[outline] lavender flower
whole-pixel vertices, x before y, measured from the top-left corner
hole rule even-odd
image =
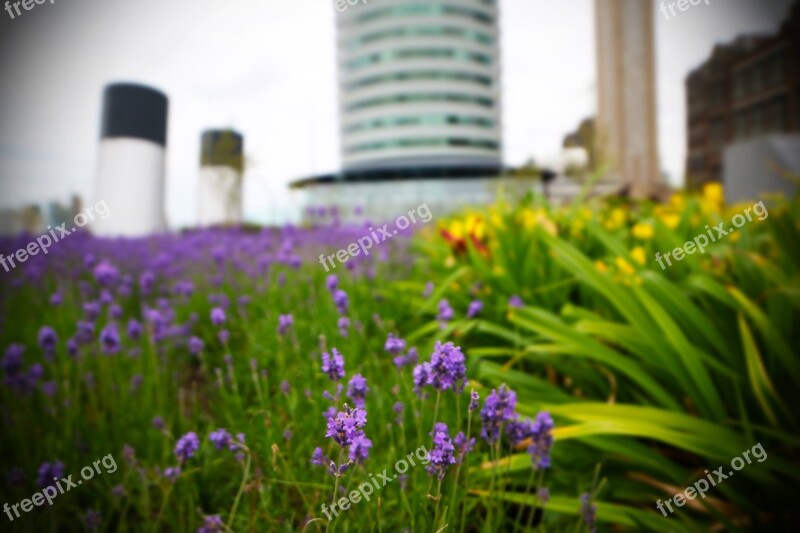
[[[321,447],[316,447],[312,454],[311,464],[317,466],[325,466],[330,463],[330,459],[325,456]]]
[[[479,396],[477,392],[473,389],[470,394],[470,402],[468,408],[470,412],[474,411],[478,408],[479,404]]]
[[[350,324],[350,319],[347,317],[339,317],[337,324],[341,337],[347,337]]]
[[[423,293],[423,297],[427,298],[428,297],[433,293],[434,289],[434,284],[431,282],[427,282],[424,289]]]
[[[399,368],[416,364],[419,358],[417,349],[413,347],[409,349],[406,355],[399,355],[394,358],[393,361],[396,367]]]
[[[61,294],[58,292],[54,292],[51,296],[49,301],[52,306],[58,306],[62,303],[63,299]]]
[[[188,342],[189,350],[191,354],[196,355],[202,351],[204,344],[202,340],[195,336],[192,336]]]
[[[467,312],[467,318],[473,318],[480,314],[483,309],[483,303],[479,300],[474,300],[469,304]]]
[[[326,281],[326,285],[328,290],[332,292],[337,289],[339,284],[338,278],[335,274],[331,274],[327,277]]]
[[[84,516],[84,520],[87,528],[91,531],[97,531],[101,527],[102,523],[102,516],[100,512],[97,512],[90,508],[88,508]]]
[[[160,416],[157,416],[153,418],[152,423],[155,429],[161,431],[163,431],[166,427],[164,419]]]
[[[127,330],[127,334],[129,338],[133,340],[137,340],[141,337],[142,329],[141,323],[134,319],[130,319],[128,323]]]
[[[453,319],[454,311],[447,300],[444,299],[439,302],[438,307],[438,312],[437,319],[443,324]]]
[[[118,270],[109,262],[103,259],[94,269],[94,275],[97,282],[103,286],[108,286],[112,284],[117,280],[118,274]]]
[[[550,454],[554,439],[552,435],[552,431],[554,424],[552,418],[548,412],[541,412],[537,414],[531,428],[531,438],[532,442],[527,451],[531,456],[534,467],[544,469],[549,468],[551,463]]]
[[[54,478],[61,479],[64,474],[64,464],[60,461],[56,461],[53,463],[43,463],[39,468],[37,472],[37,485],[43,488],[54,485]]]
[[[549,501],[550,497],[550,492],[548,488],[544,487],[543,487],[538,490],[537,495],[542,505],[544,505]]]
[[[347,294],[342,290],[336,290],[333,294],[333,299],[339,313],[342,315],[346,314],[348,307],[349,300]]]
[[[591,494],[587,492],[582,494],[580,498],[581,502],[581,507],[580,512],[583,519],[587,526],[590,533],[596,533],[596,506],[591,501]]]
[[[284,395],[288,395],[291,389],[291,387],[288,381],[284,380],[280,383],[280,389],[281,391]]]
[[[326,437],[331,438],[343,447],[350,446],[356,438],[364,433],[359,430],[367,424],[366,411],[357,407],[352,409],[345,404],[344,411],[338,412],[335,416],[328,419]]]
[[[190,458],[194,456],[194,453],[199,449],[199,440],[197,434],[194,432],[189,432],[182,436],[177,442],[174,449],[174,453],[181,463],[183,463]]]
[[[210,515],[204,517],[203,527],[198,528],[197,533],[219,533],[224,531],[223,521],[219,515]]]
[[[393,406],[393,410],[397,415],[395,422],[399,425],[403,424],[404,418],[403,420],[404,404],[398,400]]]
[[[497,390],[493,390],[486,399],[482,410],[480,414],[482,421],[481,437],[485,439],[489,444],[493,444],[499,439],[501,425],[505,422],[514,420],[516,417],[515,409],[516,405],[516,393],[503,385]]]
[[[359,432],[352,440],[349,449],[349,454],[348,456],[350,460],[357,464],[361,464],[368,458],[369,450],[372,446],[372,441],[365,436],[363,432]]]
[[[210,320],[214,326],[220,326],[225,323],[226,319],[225,311],[220,307],[214,307],[210,313]]]
[[[348,397],[352,399],[356,407],[363,408],[364,406],[366,395],[369,389],[365,378],[359,374],[355,374],[348,383],[348,388],[347,393]]]
[[[426,469],[430,475],[436,475],[441,481],[444,477],[448,466],[456,463],[456,459],[454,455],[455,449],[449,435],[448,429],[446,425],[442,423],[436,423],[435,426],[433,440],[433,449],[429,453],[429,462]]]
[[[406,343],[403,339],[396,337],[390,332],[385,343],[384,349],[391,355],[397,355],[401,353],[406,347]]]
[[[330,380],[337,381],[343,377],[345,373],[344,368],[344,359],[343,357],[336,348],[332,348],[331,351],[333,355],[332,356],[327,352],[323,352],[321,357],[322,359],[322,371],[329,376]]]
[[[285,335],[290,326],[294,323],[293,316],[290,314],[286,314],[282,315],[279,315],[279,322],[278,331],[280,335]]]
[[[473,449],[476,442],[476,438],[467,438],[464,432],[459,432],[454,439],[453,442],[456,449],[456,463],[462,463],[467,453],[469,453]]]
[[[520,308],[524,306],[524,302],[522,300],[518,295],[512,295],[508,301],[508,306],[512,308]]]
[[[181,475],[181,469],[179,465],[174,467],[169,467],[164,470],[164,476],[168,481],[173,482]]]
[[[415,392],[419,393],[420,389],[425,386],[431,386],[439,391],[452,390],[456,392],[461,392],[465,384],[466,376],[465,358],[460,348],[449,342],[444,345],[437,340],[430,362],[425,362],[415,368],[413,374]]]
[[[57,346],[58,341],[58,337],[54,329],[48,326],[44,326],[39,330],[38,337],[38,342],[40,347],[46,352],[53,352]]]
[[[229,447],[232,441],[232,436],[225,428],[221,428],[214,431],[209,434],[209,440],[214,446],[217,450],[221,450],[227,447]]]
[[[111,322],[100,332],[100,341],[104,352],[108,355],[114,354],[118,352],[120,348],[120,338],[116,323]]]

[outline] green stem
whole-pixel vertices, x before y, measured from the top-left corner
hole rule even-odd
[[[249,450],[245,450],[246,456],[245,464],[244,468],[244,472],[240,486],[231,509],[229,514],[229,518],[227,526],[230,530],[234,519],[235,513],[237,508],[246,483],[248,477],[251,460],[251,456]]]

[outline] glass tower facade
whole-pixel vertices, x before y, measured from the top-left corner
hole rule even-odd
[[[500,78],[497,0],[372,0],[365,4],[360,1],[337,13],[340,98],[341,153],[344,171],[415,166],[477,166],[496,167],[501,165],[501,133]]]

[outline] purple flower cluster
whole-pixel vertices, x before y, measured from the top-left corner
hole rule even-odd
[[[516,394],[513,390],[507,389],[505,385],[501,385],[499,389],[493,390],[487,397],[480,414],[482,422],[481,436],[490,444],[494,443],[500,438],[502,424],[516,420],[517,416],[515,412],[516,404]]]
[[[199,448],[200,443],[197,434],[194,432],[189,432],[179,438],[175,446],[174,452],[181,464],[193,457],[195,453]]]
[[[54,485],[56,480],[62,478],[64,474],[64,464],[60,461],[56,461],[52,463],[43,463],[39,468],[37,472],[37,485],[42,488]]]
[[[329,376],[332,381],[337,381],[343,377],[345,373],[344,368],[344,359],[340,352],[335,348],[331,348],[332,355],[327,352],[323,352],[321,356],[322,362],[322,371]]]
[[[366,411],[358,407],[351,408],[346,403],[343,411],[338,412],[333,416],[328,418],[326,437],[331,438],[343,448],[348,448],[349,463],[361,463],[368,458],[369,450],[372,446],[372,441],[366,437],[363,429],[367,422]],[[331,470],[340,474],[344,471],[345,465],[339,465]]]
[[[436,475],[440,481],[445,475],[447,467],[457,462],[455,455],[456,448],[449,436],[449,431],[447,425],[443,423],[435,423],[433,433],[433,448],[429,453],[429,462],[426,469],[430,475]]]
[[[288,330],[294,323],[293,316],[290,314],[283,314],[279,315],[279,319],[278,332],[281,336],[285,335]]]
[[[352,399],[355,406],[359,408],[364,408],[366,394],[370,391],[365,378],[359,374],[355,374],[350,380],[348,384],[347,395],[350,399]]]
[[[480,314],[483,309],[483,303],[479,300],[473,300],[469,305],[467,311],[467,318],[473,318]]]
[[[385,351],[392,355],[397,355],[401,353],[406,347],[406,343],[403,339],[396,337],[391,333],[389,334],[384,347]]]
[[[220,326],[225,323],[226,319],[226,315],[224,310],[220,307],[214,307],[210,313],[210,317],[211,321],[214,326]]]
[[[449,342],[443,344],[437,340],[430,362],[424,362],[413,369],[414,391],[420,394],[421,389],[426,386],[430,386],[440,391],[452,390],[460,394],[466,382],[466,373],[465,358],[460,348]]]

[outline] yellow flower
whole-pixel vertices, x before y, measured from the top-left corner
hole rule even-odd
[[[665,214],[661,216],[661,218],[665,225],[670,229],[675,229],[679,225],[680,221],[680,216],[676,214]]]
[[[724,191],[721,183],[715,182],[705,184],[702,192],[704,199],[715,204],[720,205],[724,202]]]
[[[641,246],[637,246],[631,250],[631,257],[637,262],[641,265],[645,265],[646,257],[645,250]]]
[[[608,271],[608,267],[607,266],[603,261],[599,260],[594,263],[596,267],[599,271],[604,273]]]
[[[611,213],[604,225],[607,229],[612,230],[618,228],[623,225],[626,220],[626,212],[619,208],[615,208]]]
[[[622,272],[629,275],[636,273],[634,269],[623,257],[618,257],[615,259],[615,263],[618,269]]]
[[[654,235],[654,231],[653,227],[649,224],[643,223],[638,223],[633,227],[632,232],[634,236],[640,239],[651,239]]]
[[[445,259],[444,265],[448,268],[452,268],[456,263],[455,257],[451,255],[450,255]]]
[[[464,239],[464,226],[460,220],[455,220],[449,225],[448,232],[456,239]]]

